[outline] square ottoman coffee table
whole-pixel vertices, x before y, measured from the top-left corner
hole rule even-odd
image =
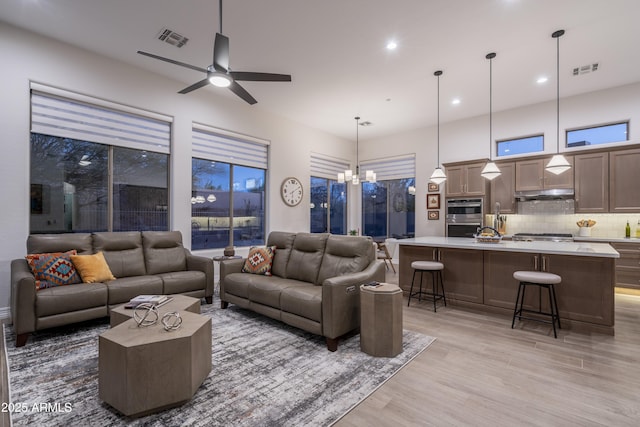
[[[179,405],[191,399],[212,369],[212,341],[211,318],[181,310],[180,315],[184,321],[179,329],[166,332],[161,323],[146,327],[138,327],[134,319],[130,319],[106,331],[99,336],[99,398],[126,416],[141,416],[149,413]]]
[[[200,314],[200,299],[178,294],[169,296],[172,300],[159,307],[160,318],[165,313],[173,311],[188,311],[196,314]],[[117,306],[110,311],[110,326],[113,327],[123,322],[132,318],[134,310],[125,308],[126,303]]]

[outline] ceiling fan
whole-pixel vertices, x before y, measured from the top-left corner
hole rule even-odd
[[[233,71],[229,68],[229,38],[222,34],[222,0],[219,0],[219,22],[220,32],[216,33],[213,52],[213,63],[206,68],[199,67],[153,54],[141,51],[137,51],[139,54],[187,68],[204,73],[207,77],[180,91],[177,93],[185,94],[210,84],[220,87],[227,87],[235,94],[251,105],[256,104],[257,100],[250,95],[237,81],[256,81],[291,82],[291,75],[255,72]]]

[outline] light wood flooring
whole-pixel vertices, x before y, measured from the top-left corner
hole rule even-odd
[[[512,331],[510,317],[473,311],[457,307],[440,307],[434,314],[432,303],[411,301],[411,307],[404,306],[404,328],[436,337],[436,341],[373,394],[335,424],[340,427],[359,426],[562,426],[640,426],[640,296],[616,294],[616,336],[578,334],[566,329],[558,331],[558,338],[554,339],[550,326],[532,322],[520,321]],[[387,281],[397,283],[397,275],[387,272]]]

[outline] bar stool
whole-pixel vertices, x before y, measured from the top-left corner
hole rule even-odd
[[[434,312],[436,312],[436,301],[441,299],[444,301],[444,305],[446,308],[446,300],[442,276],[442,271],[444,267],[443,263],[432,261],[413,261],[411,264],[412,269],[414,270],[413,275],[412,282],[409,294],[408,306],[410,305],[411,297],[418,295],[419,302],[423,295],[428,299],[433,300],[434,308]],[[428,272],[432,274],[433,292],[423,291],[422,289],[423,273]],[[420,286],[419,291],[413,293],[413,289],[416,275],[420,271]],[[439,278],[440,287],[442,291],[442,295],[438,293],[436,279]]]
[[[561,283],[561,277],[555,274],[536,271],[517,271],[513,273],[513,277],[519,281],[519,285],[517,297],[514,309],[514,313],[512,321],[512,330],[517,316],[518,320],[524,319],[536,321],[544,323],[551,323],[553,327],[554,337],[557,338],[556,325],[561,329],[561,327],[554,285]],[[540,288],[539,301],[539,310],[535,310],[523,309],[523,304],[525,297],[525,290],[528,285],[538,286]],[[542,311],[542,306],[541,302],[542,298],[542,288],[546,288],[549,296],[549,305],[551,309],[550,313]],[[526,312],[549,316],[550,320],[522,316],[523,312]]]

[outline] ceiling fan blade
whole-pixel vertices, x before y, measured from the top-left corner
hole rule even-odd
[[[216,33],[214,45],[213,60],[213,65],[216,70],[222,72],[227,72],[229,65],[229,38],[219,33]]]
[[[233,81],[229,87],[231,91],[251,105],[256,104],[257,102],[244,88],[237,83],[238,82]]]
[[[170,63],[191,69],[197,71],[202,72],[207,74],[208,70],[200,67],[195,66],[185,63],[167,58],[163,57],[153,54],[141,51],[137,51],[137,53],[146,56],[166,62]]]
[[[280,82],[278,81],[286,82],[290,82],[292,78],[291,75],[285,74],[262,73],[256,72],[252,72],[232,71],[228,73],[236,80],[241,81],[263,81]]]
[[[206,78],[178,92],[178,93],[182,94],[186,94],[190,92],[205,86],[209,84],[209,82],[208,78]]]

